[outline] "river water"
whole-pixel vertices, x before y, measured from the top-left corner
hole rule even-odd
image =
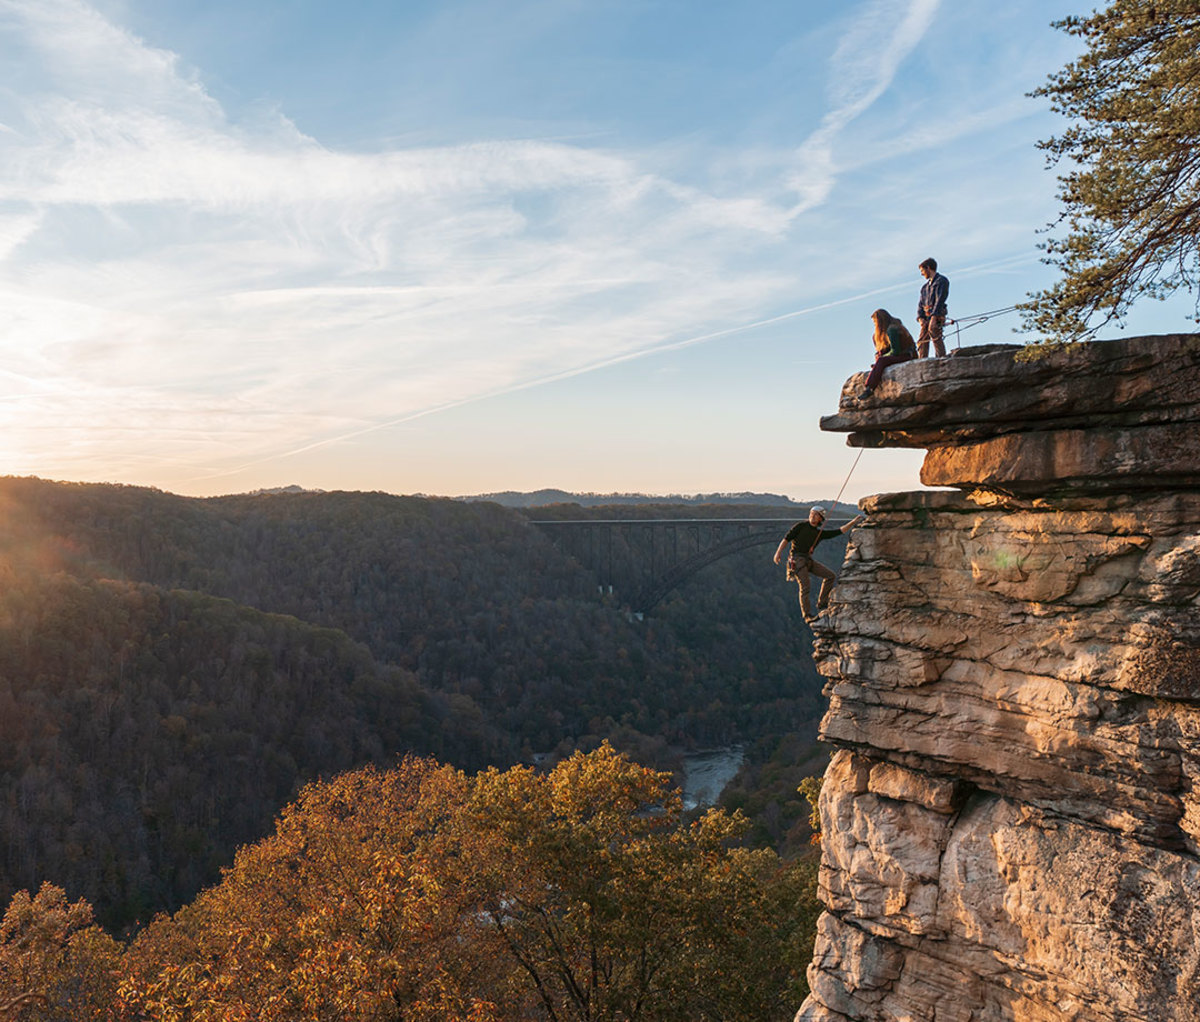
[[[702,752],[684,756],[681,782],[684,809],[693,809],[714,804],[727,784],[736,774],[744,761],[744,750],[741,745],[727,748]]]

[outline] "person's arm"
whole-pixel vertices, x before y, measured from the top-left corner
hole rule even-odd
[[[859,514],[857,517],[845,523],[836,529],[824,529],[820,531],[819,540],[830,539],[835,538],[847,532],[861,521],[865,520],[865,516]]]
[[[781,563],[782,555],[788,544],[789,540],[785,537],[780,543],[774,555],[773,559],[775,564]]]
[[[935,282],[933,308],[932,312],[940,308],[945,315],[945,306],[948,298],[949,284],[947,277],[940,275]]]

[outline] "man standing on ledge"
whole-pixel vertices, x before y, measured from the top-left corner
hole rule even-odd
[[[835,578],[835,572],[812,558],[813,550],[821,540],[844,534],[865,518],[861,515],[845,523],[840,529],[826,530],[821,528],[826,516],[824,507],[815,506],[810,510],[807,522],[799,522],[791,528],[780,543],[774,555],[774,562],[779,565],[785,548],[790,542],[791,550],[787,565],[787,579],[798,583],[800,604],[805,621],[811,625],[818,618],[811,608],[809,592],[811,573],[822,579],[817,605],[818,613],[827,606]]]
[[[919,264],[919,270],[926,282],[921,288],[917,310],[917,318],[920,329],[917,345],[918,357],[923,358],[927,357],[931,340],[936,356],[944,356],[943,330],[947,313],[948,279],[937,272],[937,261],[931,257]]]

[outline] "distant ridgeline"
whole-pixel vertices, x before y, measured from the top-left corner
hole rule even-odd
[[[666,495],[573,493],[556,489],[544,489],[530,492],[507,491],[456,498],[465,501],[491,501],[507,507],[527,508],[561,504],[573,504],[588,508],[616,505],[628,507],[647,504],[680,506],[715,505],[751,505],[784,509],[806,510],[810,503],[794,501],[783,495],[750,492],[685,495]],[[838,505],[844,509],[849,509],[850,505]]]
[[[93,903],[106,925],[122,926],[188,900],[242,844],[266,834],[274,815],[304,781],[367,762],[392,763],[405,751],[431,755],[469,770],[610,739],[642,758],[664,760],[668,746],[710,747],[813,728],[821,703],[806,631],[796,628],[795,592],[762,548],[723,559],[682,584],[643,623],[629,621],[618,600],[599,593],[595,575],[529,524],[527,516],[494,503],[356,493],[289,492],[196,499],[136,487],[50,483],[32,477],[0,479],[0,901],[48,880]],[[714,513],[701,506],[653,508],[665,517]],[[739,514],[783,517],[779,505],[745,505]]]

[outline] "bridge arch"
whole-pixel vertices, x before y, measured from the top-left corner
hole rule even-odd
[[[775,531],[758,530],[725,541],[692,555],[668,569],[660,578],[640,591],[632,604],[635,612],[644,614],[649,612],[675,588],[704,567],[732,554],[752,547],[778,543],[779,534]]]
[[[530,524],[538,527],[568,552],[598,574],[602,586],[617,583],[617,590],[625,593],[631,612],[641,615],[651,611],[676,587],[707,565],[748,548],[776,543],[797,517],[782,518],[596,519],[530,519]],[[643,571],[632,573],[613,569],[622,560],[614,556],[613,536],[618,533],[625,535],[624,556],[628,558],[630,537],[642,534]]]

